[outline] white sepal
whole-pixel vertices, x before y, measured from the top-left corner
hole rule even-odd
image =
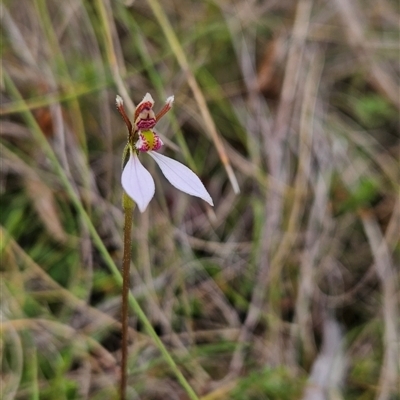
[[[155,192],[155,186],[153,178],[140,162],[136,152],[132,151],[131,150],[129,159],[124,168],[122,174],[121,181],[123,188],[127,194],[138,206],[139,210],[143,213],[147,207]]]
[[[179,162],[156,152],[150,151],[147,153],[154,159],[169,182],[178,189],[188,194],[201,198],[213,206],[213,201],[203,184],[197,175],[187,167]]]
[[[139,105],[145,102],[149,102],[153,105],[154,105],[154,101],[150,93],[146,93],[146,94],[142,100],[138,105],[137,107],[139,107]]]

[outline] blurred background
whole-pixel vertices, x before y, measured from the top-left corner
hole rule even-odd
[[[156,194],[145,214],[134,213],[131,276],[132,292],[163,343],[201,400],[318,399],[399,400],[399,251],[400,214],[399,199],[399,3],[393,0],[142,1],[126,0],[2,0],[1,7],[1,245],[1,399],[117,399],[120,355],[120,286],[111,269],[122,262],[121,158],[128,132],[114,105],[116,93],[122,96],[129,115],[147,91],[153,95],[156,113],[169,95],[175,95],[174,109],[156,126],[164,142],[163,153],[186,164],[200,176],[214,200],[214,208],[171,187],[149,156],[141,159],[156,181]],[[135,312],[130,312],[129,399],[189,399]]]

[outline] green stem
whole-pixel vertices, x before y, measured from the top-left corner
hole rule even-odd
[[[130,278],[131,245],[131,231],[132,225],[133,207],[131,204],[127,205],[127,195],[123,192],[124,218],[123,261],[122,272],[123,276],[122,295],[122,303],[121,318],[122,324],[121,365],[120,394],[120,399],[125,400],[126,398],[127,381],[128,347],[128,332],[129,310],[129,300]]]

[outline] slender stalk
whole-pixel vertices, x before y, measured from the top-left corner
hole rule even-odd
[[[121,353],[122,353],[121,364],[120,393],[120,400],[126,400],[127,376],[128,346],[129,295],[130,283],[130,271],[131,249],[131,236],[132,220],[134,204],[124,192],[123,194],[124,222],[123,258],[122,275],[123,279],[122,290],[122,308],[121,312],[122,330]]]

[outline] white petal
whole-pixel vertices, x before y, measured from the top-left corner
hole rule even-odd
[[[156,162],[169,182],[178,189],[188,194],[201,198],[213,206],[213,201],[203,184],[197,175],[187,167],[179,162],[156,152],[150,151],[148,153]]]
[[[155,186],[153,178],[140,162],[136,152],[131,152],[130,157],[122,172],[121,182],[124,190],[136,203],[140,211],[144,212],[155,193]]]

